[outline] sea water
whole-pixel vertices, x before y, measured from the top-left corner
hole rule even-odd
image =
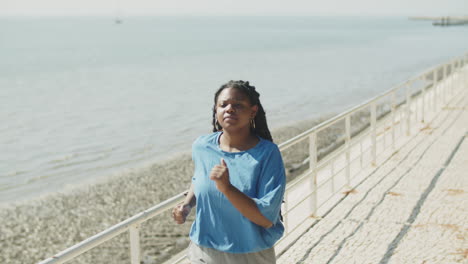
[[[258,88],[271,127],[342,111],[378,94],[433,66],[468,52],[468,27],[433,27],[429,21],[411,21],[404,17],[180,17],[127,17],[118,25],[112,17],[0,18],[0,203],[6,204],[55,192],[166,158],[179,152],[190,150],[191,142],[199,135],[210,132],[213,94],[220,85],[230,80],[248,80]]]

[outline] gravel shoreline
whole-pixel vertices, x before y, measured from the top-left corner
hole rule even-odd
[[[20,264],[36,263],[53,255],[134,215],[189,188],[193,168],[190,153],[183,153],[166,161],[158,162],[144,168],[130,170],[92,185],[84,186],[66,193],[59,193],[0,209],[0,245],[0,263]],[[187,246],[189,241],[187,236],[191,224],[177,225],[172,222],[169,211],[144,223],[140,230],[143,263],[160,263]],[[128,263],[129,259],[128,231],[67,263]],[[288,179],[292,179],[307,168],[305,160],[308,155],[308,142],[283,153]],[[273,130],[272,134],[276,144],[280,143],[331,117],[330,114],[317,119],[302,121]],[[343,135],[343,128],[331,127],[321,136],[318,144],[322,152],[332,149]],[[366,122],[366,114],[361,114],[352,122],[361,126]]]

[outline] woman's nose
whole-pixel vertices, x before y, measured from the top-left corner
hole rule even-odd
[[[232,104],[230,104],[226,106],[226,112],[231,113],[235,111],[235,110]]]

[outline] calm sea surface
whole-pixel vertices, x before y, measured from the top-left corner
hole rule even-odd
[[[0,203],[31,199],[47,193],[58,191],[159,160],[179,152],[190,150],[191,142],[199,135],[210,131],[212,95],[222,83],[232,79],[250,80],[261,94],[272,128],[288,123],[347,109],[431,67],[468,52],[468,27],[433,27],[430,22],[417,22],[401,17],[191,17],[124,18],[123,24],[115,24],[112,17],[91,18],[0,18]]]

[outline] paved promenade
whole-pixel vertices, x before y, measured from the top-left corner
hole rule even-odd
[[[394,155],[379,166],[341,202],[331,211],[316,223],[279,257],[278,264],[310,263],[315,264],[327,263],[387,264],[468,263],[468,97],[466,93],[447,105],[433,121],[420,127],[420,132]]]

